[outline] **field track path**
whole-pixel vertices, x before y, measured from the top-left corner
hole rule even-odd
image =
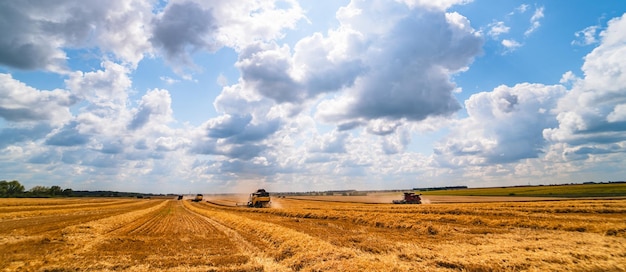
[[[234,229],[222,224],[217,221],[206,216],[201,214],[195,213],[202,217],[204,220],[228,236],[230,240],[234,241],[240,250],[245,253],[258,263],[263,265],[264,269],[270,271],[292,271],[289,268],[277,262],[265,254],[263,250],[256,246],[251,243],[238,232]]]

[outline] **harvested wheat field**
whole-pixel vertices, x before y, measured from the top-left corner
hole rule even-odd
[[[0,199],[0,266],[3,271],[260,271],[609,271],[626,271],[626,200],[575,200],[520,202],[449,203],[422,205],[402,205],[278,198],[273,199],[272,208],[258,209],[225,205],[238,201],[223,198],[210,202],[194,203],[188,200],[158,199]]]

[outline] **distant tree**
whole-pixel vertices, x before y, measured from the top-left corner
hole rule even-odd
[[[17,180],[12,180],[14,181],[8,182],[7,192],[9,196],[13,196],[17,195],[22,194],[25,190],[24,186],[20,184]]]
[[[24,193],[24,186],[19,183],[19,181],[15,180],[8,182],[6,180],[2,180],[1,182],[0,180],[0,196],[5,197],[10,197],[20,195]]]
[[[14,180],[8,183],[8,190],[9,195],[15,195],[22,194],[25,190],[24,186],[20,184],[17,180]]]
[[[73,190],[69,188],[65,188],[67,189],[64,189],[62,194],[65,196],[72,196],[73,194]]]
[[[61,187],[54,185],[56,186],[51,186],[49,191],[50,195],[54,196],[57,195],[61,195],[63,191]]]
[[[8,187],[8,182],[6,180],[2,180],[1,182],[0,180],[0,197],[5,197],[9,194],[7,193]]]
[[[41,186],[35,186],[28,191],[34,196],[41,196],[50,195],[50,189],[49,187]]]

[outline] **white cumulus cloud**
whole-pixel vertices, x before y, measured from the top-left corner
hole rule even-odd
[[[542,134],[544,129],[553,127],[557,125],[555,114],[550,110],[556,107],[558,99],[566,93],[566,89],[560,85],[551,86],[547,85],[523,83],[512,87],[500,86],[491,91],[474,94],[466,102],[468,117],[459,121],[453,128],[447,138],[435,147],[435,151],[438,161],[444,165],[451,163],[457,166],[480,165],[514,162],[522,159],[539,157],[546,142]]]

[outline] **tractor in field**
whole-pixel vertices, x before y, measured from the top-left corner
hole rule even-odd
[[[249,207],[254,207],[258,208],[265,207],[269,207],[270,205],[270,196],[268,192],[265,191],[267,190],[262,189],[258,189],[257,191],[251,194],[250,193],[249,199],[247,205]]]
[[[405,192],[404,194],[404,198],[401,200],[393,200],[393,203],[396,204],[422,204],[421,197],[420,195],[411,192],[409,193]]]
[[[201,194],[197,194],[194,199],[191,200],[194,202],[198,202],[202,201],[203,197],[203,195]]]

